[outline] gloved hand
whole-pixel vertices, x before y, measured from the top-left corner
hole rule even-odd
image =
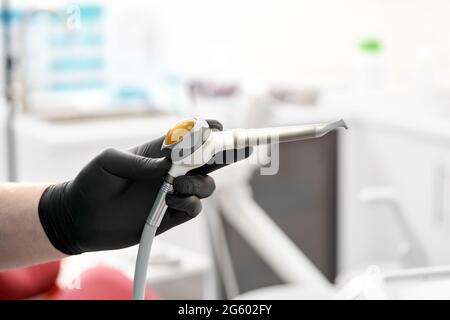
[[[74,180],[50,186],[44,191],[39,204],[39,219],[50,241],[58,250],[69,255],[92,251],[124,248],[139,243],[142,230],[162,182],[170,167],[170,161],[165,158],[161,148],[163,137],[136,147],[126,152],[110,149],[103,152],[84,167]],[[159,234],[198,215],[202,208],[200,199],[210,196],[215,188],[214,180],[206,174],[228,164],[217,164],[213,162],[193,170],[186,175],[175,178],[173,183],[174,193],[166,197],[168,209],[156,233]],[[230,150],[235,153],[234,161],[248,156],[252,150]],[[222,126],[218,121],[208,120],[210,127],[217,130],[222,130]],[[222,160],[230,157],[221,157]]]

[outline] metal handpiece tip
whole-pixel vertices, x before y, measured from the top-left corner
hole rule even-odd
[[[316,130],[316,136],[319,137],[324,135],[331,131],[332,131],[338,128],[343,128],[348,129],[348,127],[344,120],[342,119],[340,120],[335,122],[329,123],[321,127]]]
[[[346,123],[342,118],[341,120],[337,121],[336,124],[336,128],[342,127],[343,128],[348,129],[348,127]]]

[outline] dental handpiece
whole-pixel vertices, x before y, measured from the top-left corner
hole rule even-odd
[[[348,129],[347,126],[343,120],[333,122],[326,123],[279,127],[248,129],[237,129],[221,132],[214,132],[213,134],[217,140],[222,140],[221,143],[216,143],[217,147],[226,150],[235,148],[250,147],[269,144],[289,142],[321,137],[329,132],[341,127]]]
[[[167,209],[165,198],[173,189],[172,183],[175,178],[207,163],[218,152],[268,144],[289,142],[321,137],[329,132],[341,127],[347,129],[346,123],[342,120],[326,123],[281,127],[249,129],[237,129],[226,131],[212,131],[205,120],[197,118],[182,121],[173,126],[167,133],[161,149],[169,149],[171,153],[172,166],[164,180],[161,186],[143,229],[136,262],[133,289],[133,300],[144,300],[148,265],[153,239]]]

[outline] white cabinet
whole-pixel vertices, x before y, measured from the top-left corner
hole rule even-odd
[[[404,213],[407,221],[418,235],[426,250],[430,264],[450,264],[450,136],[422,132],[390,123],[380,122],[366,118],[355,119],[347,135],[342,135],[340,155],[340,178],[339,265],[342,272],[358,266],[376,264],[381,261],[398,259],[398,245],[402,240],[402,231],[388,206],[363,204],[358,201],[358,195],[364,188],[376,186],[388,187],[395,191],[399,206]]]

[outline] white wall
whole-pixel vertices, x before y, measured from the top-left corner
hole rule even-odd
[[[390,81],[405,81],[422,65],[434,71],[438,81],[450,88],[450,39],[447,34],[450,29],[450,2],[445,0],[309,0],[153,0],[145,1],[132,0],[124,2],[110,2],[112,8],[126,14],[121,7],[136,6],[134,17],[140,14],[148,23],[154,33],[158,61],[167,68],[191,74],[221,75],[225,77],[244,77],[287,80],[292,79],[314,84],[342,83],[348,78],[359,39],[372,34],[379,36],[385,44],[384,58]],[[122,28],[127,32],[134,33],[127,28]],[[126,19],[130,25],[133,19]]]

